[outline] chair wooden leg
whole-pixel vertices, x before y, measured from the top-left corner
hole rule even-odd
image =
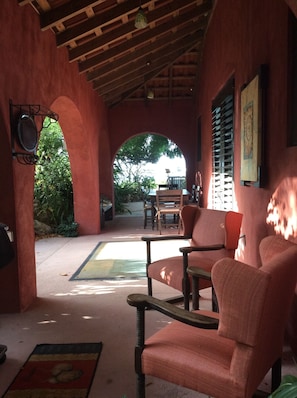
[[[280,357],[279,360],[278,358],[274,364],[273,363],[272,369],[271,384],[271,388],[272,392],[277,389],[281,382],[281,372],[282,360]]]
[[[156,214],[154,213],[156,213],[154,209],[154,208],[153,206],[151,210],[152,218],[152,230],[154,230],[156,218]]]
[[[152,280],[149,276],[147,279],[148,285],[148,295],[151,296],[152,296]]]
[[[135,370],[137,375],[136,396],[138,398],[145,398],[145,376],[142,372],[141,359],[142,352],[144,348],[144,339],[145,317],[145,312],[144,308],[142,309],[137,308],[136,318],[137,334],[137,343],[135,349]]]
[[[163,216],[159,215],[158,218],[158,225],[160,236],[162,232],[161,229],[162,231],[162,226],[161,217]]]
[[[192,278],[192,304],[193,310],[199,310],[199,278],[193,277]]]
[[[141,374],[137,374],[137,384],[136,388],[137,388],[136,394],[136,398],[145,398],[145,375]]]
[[[188,266],[188,257],[187,253],[183,253],[183,290],[184,302],[184,306],[185,310],[189,310],[190,292],[190,282],[189,277],[187,272]]]
[[[184,305],[184,309],[188,311],[189,309],[189,304],[190,298],[189,300],[190,291],[189,280],[188,278],[184,278],[183,281],[183,289]]]
[[[213,312],[219,312],[219,310],[217,298],[215,291],[212,285],[212,308]]]

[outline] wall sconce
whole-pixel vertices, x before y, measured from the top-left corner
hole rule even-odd
[[[143,29],[147,27],[148,25],[148,23],[147,18],[144,11],[141,6],[141,2],[140,1],[140,6],[136,15],[135,22],[135,28],[139,29]]]
[[[19,163],[26,165],[33,165],[37,163],[38,159],[36,152],[39,134],[34,118],[37,116],[44,118],[47,116],[52,119],[58,121],[58,115],[51,111],[51,110],[40,105],[15,105],[10,100],[10,120],[11,132],[12,154],[13,158],[17,159]],[[14,150],[16,146],[24,151],[22,152]]]

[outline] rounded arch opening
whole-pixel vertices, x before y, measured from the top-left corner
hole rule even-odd
[[[160,187],[186,188],[186,160],[180,148],[172,141],[164,135],[156,133],[141,133],[127,139],[118,150],[114,158],[113,165],[114,197],[115,213],[120,213],[125,212],[125,203],[145,200],[150,192]]]
[[[64,136],[68,151],[72,176],[73,188],[74,214],[74,218],[78,225],[79,235],[96,234],[100,232],[100,210],[99,187],[99,173],[97,159],[95,154],[98,152],[97,144],[90,133],[89,122],[84,120],[80,111],[72,100],[65,96],[58,97],[49,108],[59,115],[59,122]]]
[[[69,237],[78,236],[77,225],[74,219],[73,192],[73,188],[69,157],[64,137],[63,132],[58,121],[46,117],[43,122],[43,126],[41,130],[37,149],[38,161],[35,167],[34,206],[34,215],[35,233],[38,235],[45,235],[53,233]]]

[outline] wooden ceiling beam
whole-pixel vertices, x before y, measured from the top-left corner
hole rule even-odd
[[[192,10],[173,18],[168,22],[161,24],[154,28],[150,29],[145,29],[136,36],[122,44],[104,52],[104,54],[108,53],[109,56],[105,55],[105,59],[112,57],[118,53],[131,48],[135,47],[140,44],[143,44],[161,35],[172,29],[178,29],[179,26],[184,24],[189,21],[196,21],[204,14],[197,7],[197,11]],[[125,29],[126,24],[121,26],[118,30],[122,30],[124,32],[117,32],[117,30],[105,34],[75,48],[69,50],[69,60],[74,61],[91,53],[100,47],[107,46],[116,38],[125,36],[129,32],[129,28],[134,31],[134,21],[127,24],[127,29]],[[199,22],[203,28],[207,22],[203,17],[204,24]],[[104,62],[104,58],[102,58],[102,62]]]
[[[26,6],[24,5],[31,3],[31,0],[18,0],[18,5],[22,6]]]
[[[128,23],[123,25],[115,31],[119,33],[115,36],[115,32],[108,32],[100,37],[96,37],[80,45],[73,49],[69,49],[69,57],[70,61],[76,60],[89,54],[90,54],[100,47],[106,46],[112,43],[116,37],[117,39],[125,37],[129,33],[135,32],[134,20]],[[161,7],[149,13],[149,20],[154,22],[148,23],[154,27],[156,21],[174,14],[174,11],[178,10],[180,5],[192,5],[193,1],[191,0],[183,1],[181,0],[175,4],[175,8],[166,6],[165,7]],[[211,6],[208,2],[204,4],[197,7],[200,9],[197,13],[204,15],[206,13],[210,12]],[[149,34],[150,30],[145,29],[143,32],[139,32],[139,36],[142,36],[145,40],[145,36]],[[183,23],[176,19],[175,20],[177,24]],[[69,39],[74,40],[75,39],[72,34]],[[196,13],[193,13],[193,18]],[[165,24],[160,25],[167,25],[167,23],[163,23]]]
[[[130,0],[126,2],[118,4],[115,6],[82,22],[79,24],[67,29],[63,32],[59,33],[56,38],[56,42],[58,47],[64,46],[68,44],[73,41],[92,33],[96,29],[103,26],[108,24],[117,19],[121,19],[123,14],[131,12],[139,8],[139,0]]]
[[[131,99],[147,101],[146,95],[149,88],[154,90],[155,100],[192,99],[196,87],[203,42],[208,23],[215,0],[142,0],[141,2],[148,19],[148,27],[142,30],[136,29],[134,25],[135,16],[140,4],[138,0],[16,0],[20,6],[30,5],[39,15],[42,30],[51,29],[55,33],[57,47],[68,46],[69,62],[79,61],[78,66],[81,73],[86,73],[87,80],[93,82],[93,87],[103,99],[107,106],[113,106],[125,100]],[[189,54],[193,49],[198,54]]]
[[[135,87],[140,87],[144,85],[144,80],[142,76],[141,76],[134,78],[134,82],[132,85],[130,81],[125,83],[120,87],[115,88],[114,90],[102,95],[99,90],[97,90],[98,94],[104,98],[104,101],[110,101],[114,102],[114,99],[121,97],[122,93],[126,93],[130,91],[133,92],[135,91]]]
[[[161,70],[169,64],[167,63],[172,63],[184,53],[184,47],[174,48],[174,46],[170,46],[166,51],[160,51],[157,56],[152,57],[152,63],[148,66],[141,62],[136,62],[129,65],[121,69],[120,73],[115,73],[109,76],[108,80],[106,79],[101,79],[94,82],[93,86],[94,90],[100,88],[100,91],[113,89],[114,85],[115,86],[121,85],[123,81],[134,80],[137,75],[141,75],[146,74],[150,71]],[[192,45],[197,44],[194,42],[188,42],[188,45]]]
[[[72,1],[50,10],[46,12],[40,16],[40,22],[41,30],[46,30],[62,23],[68,19],[80,14],[86,11],[89,7],[93,7],[103,2],[100,0],[81,0],[79,1]]]
[[[148,66],[139,61],[129,65],[122,69],[119,73],[115,73],[107,79],[103,79],[94,83],[93,88],[97,90],[98,89],[100,93],[105,94],[110,91],[130,81],[132,82],[136,79],[138,75],[150,76],[151,74],[155,75],[155,71],[160,72],[163,68],[169,64],[171,64],[182,55],[190,48],[197,44],[197,39],[192,38],[192,40],[186,38],[182,40],[183,46],[180,41],[180,43],[168,46],[168,48],[164,49],[153,54],[151,64]],[[145,79],[146,82],[149,79]]]
[[[35,11],[40,15],[43,12],[50,10],[51,8],[49,3],[48,0],[35,0],[33,3],[32,0],[18,0],[18,4],[21,6],[25,6],[26,4],[30,4]]]
[[[159,50],[167,46],[169,41],[167,36],[148,44],[147,46],[146,46],[132,52],[116,60],[111,63],[105,63],[105,65],[95,69],[96,70],[87,73],[87,80],[91,81],[96,79],[101,78],[105,75],[111,73],[111,69],[114,71],[128,64],[153,53],[154,51]],[[197,28],[195,24],[193,24],[177,32],[170,35],[170,42],[173,43],[185,37],[197,32]],[[198,38],[202,39],[203,35],[201,33]]]
[[[144,44],[154,39],[154,42],[160,36],[173,29],[178,29],[178,27],[188,22],[190,22],[189,17],[193,13],[188,13],[173,19],[169,22],[161,24],[156,27],[149,30],[145,30],[133,38],[117,46],[112,47],[110,50],[106,50],[104,53],[105,55],[108,51],[108,55],[104,57],[101,54],[96,57],[98,63],[102,63],[120,53],[119,52],[123,52],[139,45],[140,44]],[[129,32],[129,28],[134,29],[134,22],[131,22],[122,26],[117,30],[122,31],[117,34],[116,31],[109,32],[86,43],[73,49],[69,49],[69,57],[70,61],[76,60],[91,53],[93,51],[101,47],[110,45],[114,39],[118,39],[119,36],[123,37]],[[92,48],[90,43],[94,43]],[[199,16],[195,19],[198,20]],[[203,25],[201,22],[201,28]]]
[[[109,13],[104,16],[104,13],[89,19],[79,24],[60,33],[57,37],[57,43],[58,47],[61,46],[66,45],[73,41],[84,36],[91,34],[94,30],[100,26],[105,25],[111,22],[111,20],[115,19],[115,14],[120,16],[120,12],[118,11],[118,7],[128,6],[127,3],[129,3],[129,7],[130,11],[135,10],[139,7],[139,0],[129,0],[128,2],[122,3],[107,12]],[[176,0],[173,5],[169,5],[157,8],[149,13],[149,24],[154,22],[164,17],[165,16],[173,14],[180,9],[185,7],[197,3],[193,0]],[[211,0],[207,0],[207,2],[199,6],[205,8],[205,12],[210,11],[211,9]],[[132,31],[136,30],[134,26],[134,20],[132,26]],[[114,13],[117,11],[117,14]]]
[[[131,61],[134,53],[134,59],[136,59],[144,54],[155,50],[159,47],[167,44],[178,39],[203,29],[205,23],[190,23],[190,24],[183,26],[183,28],[178,30],[173,33],[169,29],[166,31],[161,30],[163,34],[158,34],[154,31],[159,29],[157,28],[153,29],[149,34],[150,40],[146,40],[142,41],[138,36],[133,39],[128,40],[121,45],[112,48],[103,52],[97,56],[91,58],[92,62],[88,60],[84,61],[79,64],[79,71],[83,72],[91,67],[96,68],[87,74],[88,80],[92,80],[95,77],[101,74],[101,68],[108,63],[108,61],[116,57],[116,61],[112,62],[114,68],[118,67],[121,63],[129,62]],[[137,48],[132,52],[126,53],[130,50]],[[124,54],[128,54],[121,57],[121,54]],[[152,41],[152,36],[155,39]],[[142,47],[139,49],[139,44]]]

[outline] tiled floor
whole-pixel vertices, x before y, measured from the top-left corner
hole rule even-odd
[[[129,398],[135,398],[134,347],[136,335],[135,318],[135,309],[126,304],[127,294],[138,292],[146,294],[146,281],[69,281],[70,277],[77,269],[99,241],[130,240],[138,240],[142,235],[152,233],[151,228],[143,229],[142,214],[134,210],[130,216],[117,217],[112,221],[107,222],[102,234],[75,238],[52,238],[36,241],[36,260],[38,297],[32,306],[25,313],[0,315],[1,343],[8,345],[7,360],[0,368],[0,395],[2,395],[36,344],[47,343],[82,342],[103,342],[103,349],[89,398],[121,398],[125,395]],[[206,396],[154,379],[148,379],[147,398],[167,397],[172,398],[197,398]],[[168,318],[151,310],[148,315],[147,326],[147,336],[168,322]],[[162,285],[155,284],[155,295],[164,298],[172,294],[172,290]],[[210,308],[209,291],[205,291],[204,308]],[[290,353],[288,353],[288,364],[291,360]]]

